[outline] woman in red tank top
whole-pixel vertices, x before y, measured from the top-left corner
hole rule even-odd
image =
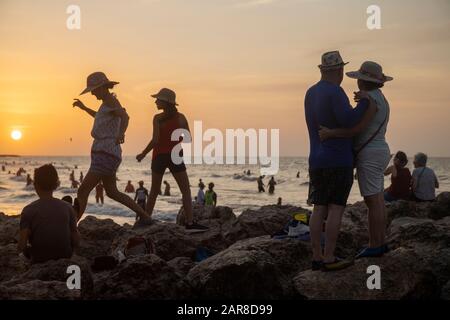
[[[192,200],[189,180],[184,162],[179,163],[179,158],[183,156],[182,149],[174,149],[177,145],[181,143],[181,139],[173,141],[172,134],[179,129],[184,129],[186,134],[190,133],[188,122],[185,116],[177,110],[176,96],[175,92],[164,87],[160,92],[152,96],[156,101],[157,109],[164,111],[154,116],[153,123],[153,138],[141,154],[137,155],[136,159],[141,162],[151,150],[153,150],[151,167],[152,171],[152,183],[146,209],[148,214],[151,216],[158,196],[161,189],[161,184],[166,168],[170,170],[178,185],[182,194],[183,200],[183,206],[186,218],[186,230],[205,230],[209,228],[197,224],[193,221],[192,206]]]

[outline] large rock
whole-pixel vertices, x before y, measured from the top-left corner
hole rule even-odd
[[[282,229],[289,221],[294,213],[304,213],[309,214],[309,211],[300,207],[290,206],[284,206],[268,205],[256,210],[251,209],[245,210],[231,226],[230,230],[225,235],[226,239],[231,242],[239,240],[267,235],[271,235]]]
[[[450,192],[444,192],[439,194],[435,202],[420,202],[406,201],[402,200],[391,203],[387,209],[389,222],[396,218],[408,216],[408,217],[427,218],[438,220],[450,216]]]
[[[387,300],[410,299],[423,299],[438,298],[440,294],[440,289],[436,279],[433,274],[428,272],[427,268],[427,264],[422,262],[419,256],[411,249],[400,248],[389,253],[381,258],[362,259],[356,261],[355,265],[344,270],[333,272],[325,272],[308,270],[299,273],[293,280],[296,290],[300,296],[309,299],[314,299],[327,300],[331,299],[348,300],[358,299],[367,300],[378,299]],[[379,266],[381,271],[381,289],[369,290],[367,284],[368,279],[372,274],[367,274],[367,268],[372,265]]]
[[[195,204],[193,207],[193,217],[194,221],[201,223],[205,223],[210,225],[213,220],[217,220],[221,224],[234,221],[236,218],[236,216],[231,208],[222,206],[212,207],[214,206],[206,206]],[[184,210],[181,208],[177,216],[176,223],[183,226],[185,225],[185,217]]]
[[[13,243],[17,243],[19,238],[19,230],[20,216],[8,216],[3,213],[0,213],[0,245],[7,245]]]
[[[8,244],[10,245],[0,246],[0,282],[7,281],[20,274],[26,271],[29,267],[27,261],[19,256],[17,249],[17,244]]]
[[[130,259],[122,264],[115,270],[102,276],[101,278],[96,279],[95,286],[95,291],[97,299],[111,299],[115,300],[119,299],[132,300],[164,300],[169,299],[192,298],[190,294],[189,288],[176,271],[163,260],[155,255],[146,255]]]
[[[310,266],[310,253],[309,244],[294,239],[275,240],[268,237],[259,237],[241,241],[220,253],[203,261],[190,270],[187,279],[200,298],[207,299],[271,299],[290,298],[294,296],[294,292],[291,281],[292,275],[299,270],[304,270]]]
[[[78,290],[68,290],[65,282],[55,281],[48,281],[34,280],[28,282],[19,284],[11,287],[0,285],[0,300],[76,300],[81,298],[81,292]]]
[[[126,232],[127,228],[120,226],[110,219],[106,219],[102,220],[92,216],[88,216],[80,222],[78,226],[81,238],[80,245],[76,250],[77,254],[84,257],[92,260],[94,258],[98,256],[102,256],[111,254],[111,246],[115,238]]]
[[[93,289],[93,280],[89,265],[88,264],[86,259],[76,256],[71,259],[52,260],[41,264],[34,264],[25,272],[15,276],[10,280],[1,284],[8,288],[12,288],[19,287],[18,292],[23,292],[21,288],[27,288],[26,283],[38,280],[45,282],[50,282],[54,281],[64,283],[65,291],[58,290],[62,294],[61,298],[77,296],[80,297],[87,298],[91,296]],[[70,291],[75,291],[68,288],[66,284],[67,278],[73,274],[68,272],[68,266],[79,266],[81,273],[81,289],[75,295]],[[50,297],[51,298],[59,298],[55,296]],[[33,298],[31,295],[29,299]]]

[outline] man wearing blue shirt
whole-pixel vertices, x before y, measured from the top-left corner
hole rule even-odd
[[[366,94],[360,92],[355,95],[359,100],[357,107],[353,109],[344,91],[340,86],[342,82],[344,73],[344,63],[338,51],[326,52],[322,57],[322,63],[319,67],[321,72],[321,80],[307,91],[305,98],[305,114],[310,140],[309,172],[310,176],[310,191],[309,200],[314,206],[313,213],[310,220],[311,241],[313,250],[313,256],[312,269],[327,271],[338,270],[351,266],[351,261],[346,261],[335,257],[334,253],[342,217],[353,182],[353,155],[351,138],[337,138],[321,141],[319,135],[319,130],[321,126],[329,128],[350,128],[355,126],[362,118],[369,105],[369,101]],[[325,240],[324,252],[322,252],[321,239],[324,220],[326,219]]]

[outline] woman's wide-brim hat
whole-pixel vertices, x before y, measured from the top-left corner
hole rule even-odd
[[[85,93],[91,92],[96,89],[106,85],[114,85],[112,86],[119,84],[119,82],[111,81],[108,79],[106,75],[102,72],[95,72],[88,76],[87,80],[87,84],[86,88],[82,91],[80,95],[87,94]]]
[[[394,77],[387,76],[383,73],[382,66],[375,62],[371,61],[367,61],[363,63],[358,71],[347,72],[346,75],[351,78],[356,79],[382,84],[388,81],[392,81]]]
[[[167,102],[176,106],[178,106],[177,102],[176,101],[176,93],[172,90],[167,88],[163,88],[156,94],[151,95],[151,97],[152,97],[159,100]]]

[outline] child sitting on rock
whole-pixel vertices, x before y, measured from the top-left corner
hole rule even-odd
[[[53,193],[57,188],[59,184],[58,174],[53,165],[49,164],[36,169],[34,175],[34,186],[39,199],[25,207],[21,213],[20,224],[20,239],[18,245],[18,251],[31,259],[32,263],[43,263],[50,260],[56,260],[64,258],[71,258],[75,247],[77,247],[79,242],[79,236],[76,219],[76,214],[71,205],[67,202],[54,198]]]

